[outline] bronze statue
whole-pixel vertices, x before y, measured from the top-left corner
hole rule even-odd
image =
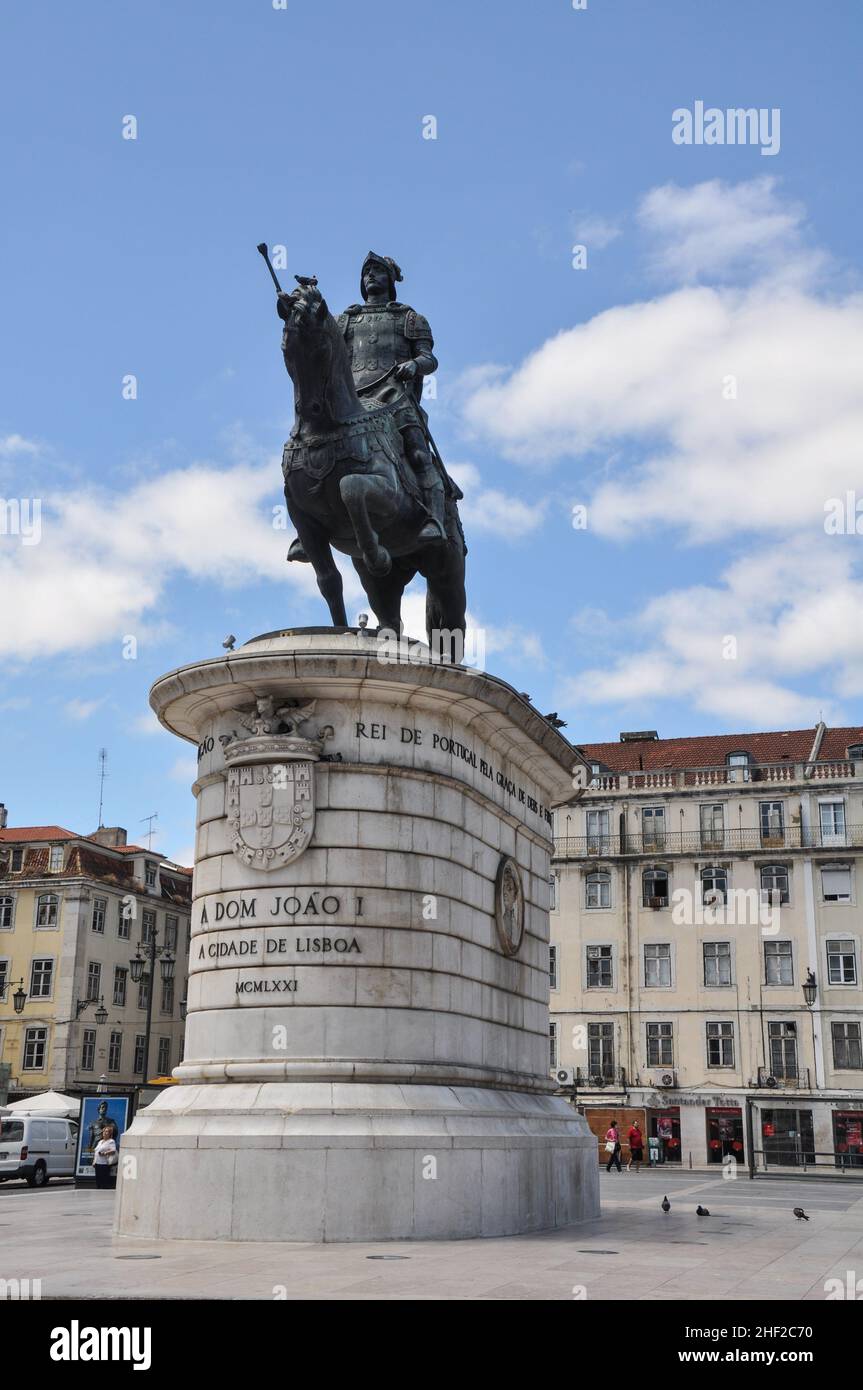
[[[420,403],[423,376],[436,368],[431,331],[424,317],[394,299],[395,283],[403,276],[391,259],[368,253],[361,274],[362,305],[351,305],[337,321],[331,315],[313,277],[296,277],[298,289],[283,293],[263,245],[260,249],[278,290],[277,311],[284,324],[282,351],[295,391],[295,423],[283,454],[286,503],[297,534],[287,558],[311,562],[335,626],[347,626],[341,577],[333,559],[332,546],[350,555],[382,628],[401,632],[400,606],[403,591],[418,572],[427,580],[426,626],[430,644],[445,659],[461,659],[465,620],[464,559],[466,551],[457,505],[462,494],[445,472]]]

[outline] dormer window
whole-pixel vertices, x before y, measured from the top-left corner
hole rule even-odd
[[[63,868],[64,851],[62,846],[51,846],[49,854],[49,872],[60,872]]]
[[[11,862],[11,871],[16,872],[21,870],[23,865],[24,853],[23,847],[17,847],[12,849]]]
[[[854,760],[859,759],[863,759],[863,744],[858,743],[848,746],[847,753],[848,758]]]
[[[743,770],[739,774],[735,774],[730,780],[749,781],[750,756],[748,752],[738,752],[729,754],[726,759],[727,768],[738,768]]]
[[[151,889],[156,887],[156,878],[157,870],[155,864],[147,862],[145,866],[145,883],[147,888]]]

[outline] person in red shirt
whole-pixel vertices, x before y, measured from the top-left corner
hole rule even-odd
[[[627,1171],[630,1171],[632,1164],[636,1163],[636,1171],[639,1171],[643,1160],[643,1136],[637,1121],[634,1121],[628,1132],[628,1142],[630,1150],[630,1156],[627,1166]]]

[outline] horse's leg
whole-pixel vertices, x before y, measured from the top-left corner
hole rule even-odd
[[[351,520],[364,564],[372,576],[381,577],[389,573],[392,565],[392,560],[388,550],[380,544],[377,531],[370,518],[370,510],[376,512],[376,518],[386,522],[397,508],[398,500],[392,483],[388,478],[369,474],[349,474],[342,477],[339,483],[340,495]]]
[[[427,582],[426,623],[429,646],[437,657],[447,662],[462,663],[464,656],[464,642],[466,623],[466,604],[464,552],[461,543],[451,541],[446,545],[424,550],[419,557],[419,568]]]
[[[373,575],[361,559],[354,559],[353,563],[370,604],[378,620],[379,627],[401,636],[402,630],[400,607],[404,590],[415,572],[412,565],[407,569],[397,562],[389,575],[383,577]]]
[[[329,540],[323,527],[298,511],[294,519],[301,545],[314,569],[319,590],[327,603],[334,626],[348,626],[343,596],[343,581],[335,562]]]

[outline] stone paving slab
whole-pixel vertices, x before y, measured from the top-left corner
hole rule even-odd
[[[611,1301],[760,1299],[824,1300],[826,1278],[863,1277],[863,1185],[789,1180],[723,1181],[720,1176],[645,1172],[602,1175],[602,1218],[544,1235],[470,1241],[324,1245],[293,1243],[153,1242],[112,1237],[113,1195],[53,1184],[40,1192],[12,1185],[0,1188],[0,1279],[42,1279],[42,1298],[271,1300],[277,1297],[326,1301],[347,1300],[569,1301],[577,1297]],[[791,1208],[803,1205],[811,1221],[796,1221]],[[699,1201],[712,1211],[708,1219],[694,1215]],[[667,1192],[673,1210],[663,1214],[659,1203]],[[125,1258],[157,1254],[159,1259]]]

